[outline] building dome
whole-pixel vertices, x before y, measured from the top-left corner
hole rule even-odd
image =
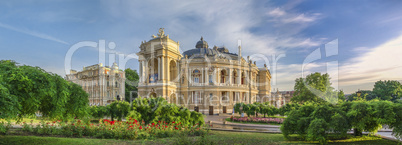
[[[204,40],[202,36],[200,40],[200,42],[199,40],[196,44],[196,48],[208,48],[208,43],[205,41]]]

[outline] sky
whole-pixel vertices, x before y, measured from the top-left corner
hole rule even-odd
[[[249,56],[252,60],[257,62],[257,66],[262,67],[267,64],[272,76],[271,84],[273,89],[286,90],[293,90],[295,79],[305,76],[313,72],[329,73],[334,87],[347,93],[352,93],[360,89],[370,91],[377,80],[395,80],[402,81],[402,1],[392,0],[383,1],[371,0],[344,0],[332,1],[310,0],[284,1],[242,1],[238,0],[206,1],[180,1],[176,0],[166,1],[121,1],[117,0],[101,1],[91,0],[87,1],[73,0],[67,1],[57,0],[53,1],[47,0],[15,0],[13,1],[0,1],[0,59],[10,59],[22,64],[41,67],[47,71],[65,76],[66,69],[64,64],[69,50],[81,42],[94,42],[98,44],[102,41],[106,41],[106,65],[120,60],[109,56],[124,56],[128,60],[123,68],[138,69],[138,61],[135,53],[139,52],[140,41],[148,40],[158,33],[159,28],[164,28],[165,32],[172,39],[180,42],[180,51],[183,52],[194,48],[197,41],[203,36],[210,46],[226,46],[230,52],[237,53],[237,44],[241,41],[243,57]],[[99,49],[92,47],[82,47],[73,52],[71,59],[71,68],[79,70],[83,67],[99,63]]]

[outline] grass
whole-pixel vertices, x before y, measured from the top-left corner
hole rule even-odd
[[[252,124],[267,125],[280,125],[282,124],[274,123],[268,123],[254,122],[241,122],[233,121],[229,118],[224,119],[229,122],[235,123],[246,124]]]
[[[205,144],[209,143],[216,144],[251,144],[255,145],[260,144],[316,144],[319,142],[313,142],[297,141],[297,137],[292,137],[290,141],[284,139],[283,134],[252,133],[248,132],[231,132],[215,131],[211,131],[209,136],[203,139],[200,137],[189,137],[185,136],[150,140],[125,140],[103,139],[79,138],[48,137],[32,136],[24,136],[16,135],[0,136],[0,144],[41,144],[72,144],[76,145],[87,144],[91,145],[92,144],[194,144],[192,145],[201,144]],[[397,144],[397,142],[382,139],[382,138],[374,136],[370,136],[356,137],[348,136],[348,138],[338,140],[330,141],[329,144],[346,145],[352,144],[359,145],[375,144],[384,145],[388,145]]]

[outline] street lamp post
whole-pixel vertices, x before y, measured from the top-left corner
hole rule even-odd
[[[243,118],[243,111],[242,113],[243,107],[244,106],[240,106],[239,110],[240,109],[241,118],[242,116]]]
[[[360,88],[356,93],[358,98],[359,96],[360,98],[361,94]]]

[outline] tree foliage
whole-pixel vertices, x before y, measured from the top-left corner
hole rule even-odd
[[[130,93],[131,91],[135,91],[139,90],[137,89],[139,78],[139,76],[136,70],[133,70],[129,68],[128,68],[124,70],[125,72],[126,81],[125,82],[125,99],[127,102],[131,102],[130,100],[130,94],[132,95],[131,97],[134,99],[138,97],[138,94],[136,93]]]
[[[19,65],[15,62],[10,60],[0,60],[0,74],[1,78],[0,83],[0,102],[2,106],[9,106],[3,109],[0,114],[0,118],[6,118],[19,116],[20,118],[25,115],[33,115],[37,112],[40,112],[43,116],[51,118],[59,118],[61,119],[71,117],[76,117],[85,115],[88,102],[88,96],[85,91],[83,91],[81,87],[73,83],[67,82],[61,77],[55,74],[49,73],[39,67],[35,67],[23,65]]]
[[[93,118],[98,119],[105,118],[103,117],[108,116],[108,108],[105,106],[90,106],[89,109],[89,116],[90,114]]]
[[[340,137],[344,137],[350,129],[354,130],[356,135],[362,135],[363,130],[364,131],[375,133],[384,123],[394,128],[393,132],[395,135],[400,137],[402,132],[401,128],[402,106],[398,103],[393,103],[389,101],[371,100],[372,101],[360,100],[359,101],[347,102],[343,102],[336,105],[327,103],[323,103],[319,104],[311,102],[305,103],[298,109],[290,111],[281,128],[283,135],[287,138],[292,134],[297,134],[306,140],[318,141],[321,143],[326,143],[328,138],[328,134],[332,133]]]
[[[115,101],[113,102],[107,106],[108,111],[108,115],[111,117],[112,121],[116,118],[119,120],[117,121],[121,121],[123,117],[127,116],[128,113],[130,108],[130,104],[128,102],[124,101]]]
[[[294,89],[295,90],[294,97],[292,97],[291,101],[294,102],[302,104],[305,102],[316,102],[321,103],[325,101],[331,102],[335,103],[338,102],[338,98],[343,99],[344,99],[344,96],[337,96],[343,94],[343,92],[339,92],[335,90],[334,89],[331,85],[330,78],[328,74],[322,74],[317,72],[306,76],[306,78],[298,78],[295,80],[295,84]]]
[[[386,100],[395,101],[401,98],[402,96],[402,86],[400,82],[395,80],[390,80],[382,81],[380,80],[375,83],[373,90],[373,94],[378,98],[382,100]]]
[[[194,125],[196,124],[203,125],[205,122],[202,114],[194,111],[191,111],[184,107],[180,107],[175,104],[170,104],[164,99],[160,97],[154,98],[143,98],[139,97],[134,100],[133,99],[132,108],[127,116],[137,120],[143,120],[146,124],[151,123],[157,123],[158,121],[173,122],[179,122],[185,125]]]

